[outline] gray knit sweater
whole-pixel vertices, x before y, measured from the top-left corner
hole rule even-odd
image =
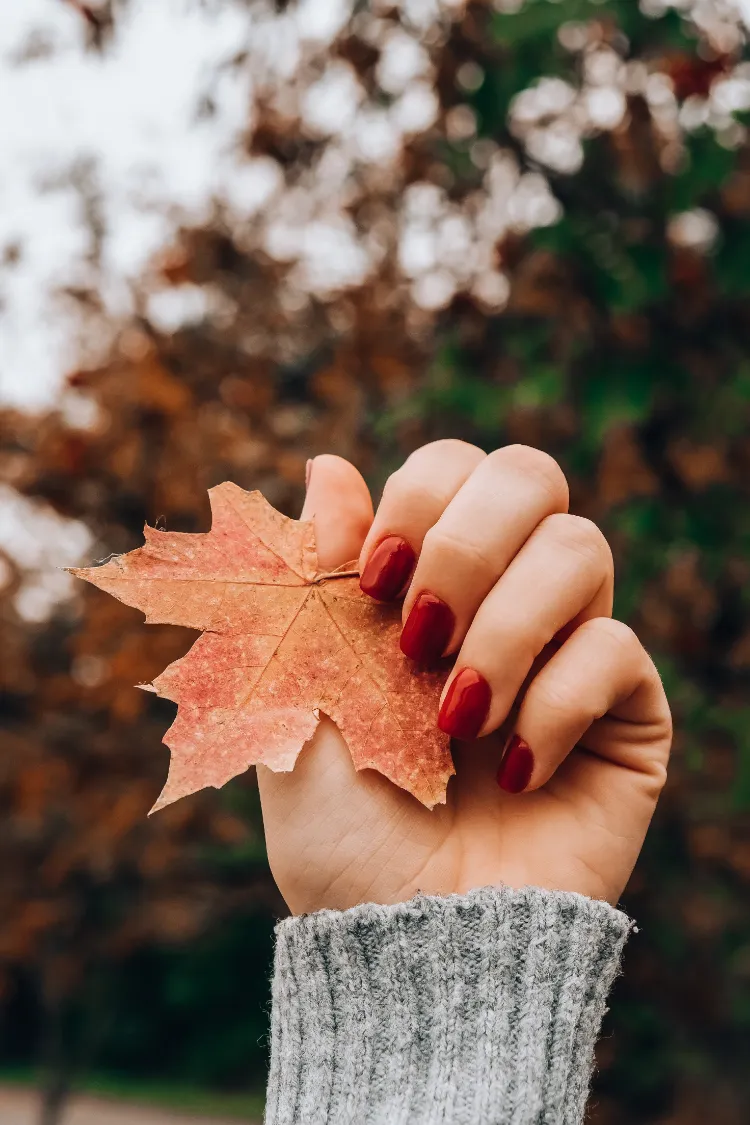
[[[418,897],[397,906],[362,905],[341,913],[328,910],[283,921],[278,926],[273,986],[272,1045],[266,1123],[274,1125],[580,1125],[584,1113],[596,1037],[631,922],[611,906],[574,894],[536,889],[483,888],[459,897]]]

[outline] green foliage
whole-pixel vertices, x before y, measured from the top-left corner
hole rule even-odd
[[[151,1073],[153,1058],[160,1057],[159,1076],[166,1081],[227,1090],[262,1087],[265,1073],[267,988],[271,977],[272,923],[266,914],[255,913],[241,917],[185,948],[164,947],[144,951],[125,964],[112,983],[111,1003],[119,1018],[111,1022],[98,1056],[98,1067],[113,1073],[123,1072],[146,1077]]]
[[[101,1077],[96,1087],[88,1075],[75,1075],[75,1085],[120,1097],[125,1076],[129,1076],[133,1097],[157,1077],[165,1088],[164,1097],[177,1105],[175,1094],[182,1088],[194,1109],[201,1109],[195,1090],[230,1092],[263,1089],[267,1059],[268,984],[271,976],[273,922],[267,911],[244,912],[187,944],[155,944],[135,952],[98,979],[98,1022],[93,1072]],[[34,1049],[29,1037],[42,1019],[40,999],[28,974],[19,973],[13,983],[17,1004],[8,1014],[16,1026],[3,1051],[5,1079],[29,1080],[21,1066]],[[86,1013],[80,1005],[68,1012],[65,1034],[79,1040]],[[206,1095],[204,1109],[211,1109],[210,1097]],[[213,1112],[221,1112],[215,1102]]]
[[[702,128],[687,138],[685,166],[678,174],[667,181],[667,206],[671,212],[685,211],[697,206],[708,205],[715,200],[716,192],[726,180],[736,165],[737,153],[721,145],[712,131],[706,128]]]

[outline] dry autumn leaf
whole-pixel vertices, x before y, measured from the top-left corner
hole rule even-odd
[[[258,761],[276,771],[291,771],[304,744],[313,736],[322,711],[336,723],[348,744],[356,769],[374,768],[429,807],[445,801],[447,781],[454,771],[447,738],[436,727],[437,704],[446,671],[419,671],[399,652],[400,606],[383,606],[362,594],[356,576],[319,574],[313,523],[290,520],[271,507],[259,492],[247,492],[228,482],[210,490],[212,529],[206,534],[167,533],[145,526],[145,546],[100,566],[71,572],[144,612],[148,623],[173,623],[203,632],[186,656],[169,666],[150,687],[178,704],[178,716],[164,739],[171,751],[170,775],[153,811],[206,786],[219,787]]]

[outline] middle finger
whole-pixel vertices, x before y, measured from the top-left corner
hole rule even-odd
[[[516,444],[490,453],[468,478],[424,537],[421,553],[404,603],[401,648],[407,656],[421,663],[431,663],[459,648],[480,605],[537,526],[550,515],[568,511],[568,485],[558,464],[545,452]]]

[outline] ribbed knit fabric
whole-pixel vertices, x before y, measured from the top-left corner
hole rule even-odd
[[[585,1108],[596,1036],[631,924],[625,915],[605,904],[574,894],[536,889],[483,888],[461,896],[420,896],[397,906],[362,905],[343,912],[327,911],[285,920],[277,927],[272,1019],[272,1046],[266,1118],[267,1125],[546,1125],[581,1125]]]

